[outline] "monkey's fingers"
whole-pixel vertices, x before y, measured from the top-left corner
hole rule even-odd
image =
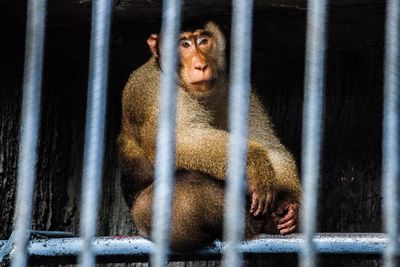
[[[275,199],[274,194],[270,193],[268,193],[266,199],[266,201],[263,212],[262,214],[265,215],[267,214],[269,210],[274,210],[275,203]]]
[[[279,224],[281,224],[285,223],[290,220],[294,219],[297,216],[295,216],[296,214],[291,210],[289,210],[285,216],[284,216],[279,220]]]
[[[280,234],[284,235],[292,233],[296,231],[297,229],[297,224],[293,225],[287,228],[282,229],[281,231],[280,229]]]
[[[286,203],[282,203],[284,204],[280,204],[277,208],[275,212],[280,215],[283,215],[289,208],[290,204]]]
[[[259,199],[258,203],[258,207],[256,211],[254,212],[254,216],[257,216],[263,213],[263,209],[264,210],[266,206],[265,199],[264,197],[261,197],[261,199]]]
[[[277,213],[273,211],[271,214],[271,218],[274,219],[276,219],[278,217]]]
[[[294,232],[297,228],[298,223],[297,210],[292,207],[292,205],[289,205],[287,214],[280,220],[279,221],[278,226],[277,228],[281,235],[282,234],[288,234]]]
[[[297,221],[295,219],[291,219],[293,220],[290,220],[284,223],[279,223],[277,227],[278,230],[286,229],[291,227],[292,226],[297,224]]]
[[[258,194],[254,192],[253,194],[252,192],[252,197],[251,206],[249,212],[253,214],[255,211],[256,207],[258,207],[259,197],[258,199]]]
[[[250,213],[251,213],[255,216],[257,216],[261,214],[264,208],[265,202],[265,198],[264,198],[262,193],[257,192],[253,192],[252,195],[252,204],[250,209]]]
[[[289,204],[286,209],[287,211],[286,215],[282,218],[279,220],[279,224],[283,224],[291,220],[296,219],[297,221],[297,214],[298,216],[297,208],[293,206],[295,205]]]

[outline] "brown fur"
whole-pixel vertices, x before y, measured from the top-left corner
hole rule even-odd
[[[227,102],[228,90],[225,66],[225,40],[219,28],[213,23],[206,23],[204,29],[212,34],[205,51],[200,44],[190,57],[199,57],[206,62],[215,77],[212,85],[204,87],[197,91],[186,78],[182,78],[178,90],[176,126],[176,180],[172,219],[172,249],[185,250],[202,246],[221,236],[224,198],[224,182],[227,165],[227,146],[229,134],[227,130]],[[155,146],[157,126],[160,69],[158,59],[158,49],[153,45],[157,43],[157,36],[153,35],[148,41],[153,55],[148,62],[132,73],[125,87],[122,102],[122,130],[119,138],[122,173],[122,186],[136,226],[143,236],[149,237],[151,222],[151,208],[153,188],[153,171],[155,159]],[[279,219],[284,218],[286,213],[293,213],[290,218],[293,223],[286,227],[289,233],[297,227],[297,215],[301,191],[295,163],[292,156],[279,141],[274,132],[270,120],[257,95],[253,91],[250,98],[249,133],[247,164],[247,173],[249,192],[248,209],[252,204],[259,210],[264,209],[262,216],[254,210],[246,214],[246,238],[251,238],[262,232],[278,232]],[[184,62],[181,57],[181,77],[190,71],[190,58]],[[184,33],[191,39],[192,33]],[[197,38],[195,30],[193,40]]]

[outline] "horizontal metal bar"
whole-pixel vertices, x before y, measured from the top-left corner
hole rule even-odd
[[[388,239],[386,234],[380,233],[319,233],[314,237],[315,248],[318,253],[325,254],[336,254],[373,255],[380,256],[383,252]],[[93,245],[94,251],[100,261],[116,262],[131,261],[148,261],[148,255],[154,251],[155,246],[152,242],[137,236],[126,236],[122,237],[100,237],[95,239]],[[62,259],[68,262],[74,262],[82,246],[82,241],[78,238],[52,238],[48,239],[39,239],[31,240],[28,247],[28,252],[32,259],[46,259],[51,260]],[[295,254],[299,252],[301,248],[301,243],[304,239],[303,234],[294,234],[286,236],[274,235],[262,235],[256,239],[242,242],[238,250],[245,255],[260,254]],[[171,254],[170,260],[177,260],[205,258],[209,259],[219,257],[224,250],[224,244],[220,242],[216,242],[213,246],[195,252],[189,255],[174,253]],[[6,244],[7,240],[0,240],[0,248]]]
[[[74,234],[70,232],[58,231],[35,230],[34,230],[29,230],[28,238],[31,240],[34,239],[60,238],[69,238],[74,237]],[[15,253],[16,252],[12,250],[15,246],[15,241],[16,232],[14,231],[11,235],[9,239],[5,242],[0,241],[0,266],[6,261],[15,256],[11,255],[11,252]]]

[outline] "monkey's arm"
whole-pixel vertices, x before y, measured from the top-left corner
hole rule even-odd
[[[154,119],[154,107],[157,98],[151,96],[157,95],[158,81],[158,69],[155,59],[151,58],[149,61],[131,74],[128,81],[125,86],[122,97],[122,115],[121,132],[118,141],[119,143],[122,179],[124,191],[128,191],[129,194],[134,194],[152,183],[153,175],[153,161],[151,151],[149,152],[140,136],[141,129],[147,129],[148,122]],[[145,132],[147,139],[153,139],[154,134],[149,134]],[[151,133],[155,132],[152,129]],[[156,126],[150,125],[154,128]]]
[[[298,202],[300,201],[301,193],[301,188],[295,161],[291,154],[281,143],[275,133],[271,122],[265,110],[257,96],[253,93],[250,98],[249,139],[257,142],[263,145],[266,150],[276,177],[276,187],[281,198],[289,198]]]
[[[296,164],[293,157],[281,143],[275,134],[272,125],[266,112],[260,101],[256,95],[252,93],[250,103],[250,132],[249,136],[250,140],[255,140],[264,145],[267,151],[276,179],[277,201],[274,214],[281,217],[278,226],[278,231],[282,234],[286,234],[296,230],[298,223],[298,217],[301,194],[301,187]]]
[[[152,183],[153,175],[153,165],[152,163],[145,154],[144,150],[141,148],[134,138],[129,135],[125,133],[120,135],[119,139],[120,149],[121,173],[121,183],[125,199],[128,205],[131,206],[133,201],[136,197],[137,193],[141,191]]]
[[[228,132],[212,128],[200,127],[191,129],[177,130],[176,165],[176,169],[184,169],[202,172],[221,180],[225,180],[227,163],[227,154]],[[247,171],[249,190],[252,197],[252,208],[251,212],[255,215],[265,213],[272,202],[272,194],[275,190],[276,183],[274,173],[266,151],[263,146],[251,140],[248,144]]]

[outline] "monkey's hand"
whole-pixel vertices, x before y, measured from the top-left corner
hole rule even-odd
[[[280,234],[284,235],[292,233],[296,231],[298,227],[299,208],[299,204],[291,201],[282,201],[271,215],[273,219],[280,217],[277,224],[277,230]]]
[[[249,212],[256,216],[262,215],[266,215],[269,209],[273,209],[274,208],[275,194],[272,192],[267,193],[262,191],[249,189],[249,190],[251,194],[251,206]]]
[[[251,200],[251,204],[249,212],[255,216],[266,215],[270,211],[274,210],[275,196],[275,175],[271,164],[268,158],[267,153],[261,146],[256,143],[250,141],[249,146],[249,150],[247,162],[248,189],[250,194]]]

